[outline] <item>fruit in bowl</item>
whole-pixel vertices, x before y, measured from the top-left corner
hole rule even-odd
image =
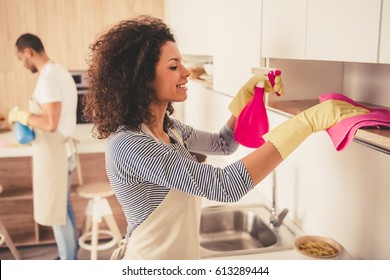
[[[334,258],[339,255],[342,249],[341,245],[333,239],[325,237],[317,236],[303,236],[296,239],[294,243],[294,248],[300,253],[306,256],[313,258],[321,258],[323,259]]]

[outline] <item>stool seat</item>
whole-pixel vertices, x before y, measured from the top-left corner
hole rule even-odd
[[[95,182],[93,183],[85,184],[80,186],[77,188],[77,192],[80,197],[87,198],[102,197],[100,198],[107,197],[108,197],[115,194],[111,186],[108,182]]]

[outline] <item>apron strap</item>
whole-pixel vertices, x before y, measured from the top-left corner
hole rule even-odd
[[[77,145],[81,142],[76,139],[71,137],[67,137],[66,139],[65,137],[64,143],[68,157],[72,157],[72,161],[73,165],[71,167],[72,170],[76,169],[78,182],[80,186],[81,185],[83,184],[83,178],[79,156]]]

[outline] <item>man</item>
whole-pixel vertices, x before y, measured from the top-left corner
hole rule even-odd
[[[17,39],[15,46],[17,58],[22,62],[25,67],[33,73],[40,73],[37,82],[32,98],[29,103],[29,112],[18,110],[12,110],[9,114],[8,119],[10,123],[19,122],[34,129],[36,137],[32,143],[33,151],[33,183],[34,219],[39,225],[52,226],[59,253],[59,259],[77,259],[78,244],[77,239],[77,227],[74,213],[70,198],[71,177],[73,166],[71,148],[72,135],[76,126],[77,91],[75,83],[70,73],[59,64],[51,62],[40,39],[32,34],[24,34]]]

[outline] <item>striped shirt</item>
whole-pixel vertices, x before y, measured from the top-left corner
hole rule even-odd
[[[216,167],[203,163],[198,163],[189,151],[212,155],[229,155],[237,149],[238,145],[235,141],[233,132],[228,125],[224,126],[219,133],[212,133],[196,130],[174,119],[174,128],[182,138],[184,146],[171,130],[167,132],[171,140],[171,145],[157,141],[151,136],[141,131],[121,129],[111,135],[107,142],[106,153],[106,172],[124,213],[128,224],[127,233],[128,238],[134,229],[139,225],[157,208],[167,195],[170,189],[173,189],[212,200],[223,202],[235,202],[245,195],[249,190],[253,188],[253,184],[245,167],[241,161],[237,161],[223,168]]]

